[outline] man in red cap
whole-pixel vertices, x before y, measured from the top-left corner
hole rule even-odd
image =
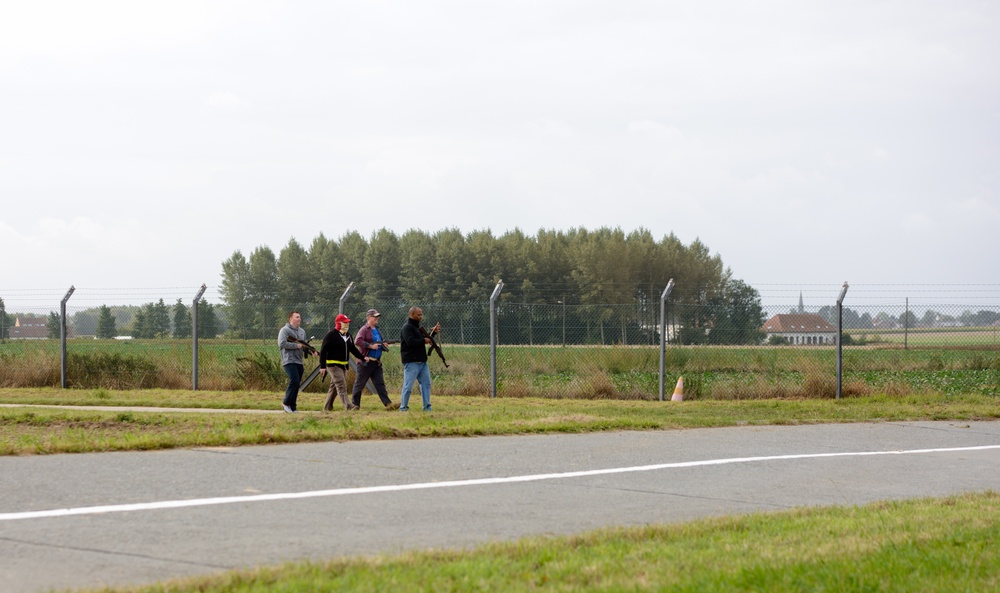
[[[358,360],[363,360],[364,356],[360,353],[348,331],[351,320],[345,315],[339,313],[335,319],[335,328],[327,333],[324,337],[319,356],[319,364],[321,377],[329,371],[330,377],[330,385],[324,407],[324,411],[331,411],[335,397],[339,394],[346,410],[357,410],[358,406],[354,405],[349,398],[346,383],[346,372],[348,367],[349,353],[354,355]]]
[[[355,344],[367,361],[359,364],[352,392],[352,400],[354,405],[360,408],[362,391],[365,386],[370,380],[383,405],[389,411],[398,409],[399,405],[392,402],[388,395],[384,380],[381,357],[382,353],[389,350],[388,346],[378,328],[380,313],[373,308],[366,311],[366,322],[357,333]]]

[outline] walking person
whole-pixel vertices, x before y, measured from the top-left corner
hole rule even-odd
[[[303,359],[306,337],[306,332],[301,327],[301,316],[299,312],[293,310],[289,315],[287,324],[279,330],[278,339],[278,345],[280,350],[282,367],[289,379],[282,405],[283,411],[287,413],[293,413],[297,411],[297,398],[301,381],[304,371]]]
[[[401,331],[400,350],[404,370],[401,397],[400,411],[409,411],[408,404],[414,382],[418,383],[422,397],[423,411],[431,411],[431,379],[427,359],[426,345],[431,344],[431,339],[422,334],[420,324],[423,318],[423,313],[421,308],[414,306],[409,309],[408,319],[404,324]],[[440,323],[431,330],[432,334],[440,330]]]
[[[320,375],[323,376],[329,372],[330,378],[330,385],[324,405],[323,411],[332,411],[333,403],[338,393],[346,410],[358,410],[357,406],[349,399],[346,384],[346,375],[350,353],[360,360],[364,360],[364,356],[359,351],[349,333],[349,325],[351,321],[346,315],[338,314],[335,320],[335,328],[327,333],[323,340],[319,356]]]
[[[369,309],[366,313],[366,323],[359,329],[355,338],[355,343],[365,360],[359,363],[352,393],[352,403],[360,409],[362,390],[370,380],[385,409],[391,411],[399,408],[399,404],[394,404],[389,397],[385,384],[381,358],[382,352],[390,350],[378,328],[380,313],[375,309]]]

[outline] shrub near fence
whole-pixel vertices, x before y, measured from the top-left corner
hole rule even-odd
[[[527,396],[573,398],[657,399],[659,384],[659,314],[635,305],[504,304],[498,310],[497,393],[502,398]],[[1000,395],[1000,326],[958,326],[964,313],[926,305],[913,314],[903,306],[858,306],[845,316],[845,344],[843,348],[843,394],[938,392]],[[684,332],[668,305],[665,368],[668,399],[677,377],[684,376],[686,398],[743,399],[782,397],[833,397],[835,393],[836,344],[769,345],[763,337],[761,343],[723,346],[708,345],[713,327]],[[76,335],[68,340],[68,385],[73,388],[140,389],[150,387],[190,389],[192,385],[191,339],[163,338],[135,339],[96,339]],[[423,303],[426,325],[442,322],[441,342],[449,365],[448,369],[433,353],[430,358],[435,394],[490,395],[489,303]],[[285,382],[276,347],[276,334],[283,320],[279,318],[266,338],[236,339],[221,337],[199,340],[199,388],[206,390],[246,390],[282,392]],[[0,386],[58,386],[60,381],[60,352],[58,339],[0,341]],[[374,304],[383,314],[380,327],[387,338],[397,338],[409,305],[394,301]],[[385,373],[390,392],[398,390],[402,377],[396,345],[385,358]],[[307,317],[304,326],[317,345],[327,329]],[[348,305],[347,310],[357,331],[368,304]],[[996,308],[977,307],[964,317],[967,321],[989,319]],[[240,320],[224,317],[230,313],[221,308],[223,327],[240,328]],[[811,313],[771,308],[763,315]],[[812,313],[830,320],[831,307],[812,309]],[[317,381],[307,392],[324,392],[328,384]],[[307,360],[307,373],[317,363],[313,357]]]

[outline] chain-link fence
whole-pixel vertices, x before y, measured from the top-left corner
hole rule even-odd
[[[660,320],[660,303],[582,305],[565,298],[551,303],[497,303],[496,394],[500,397],[535,397],[651,399],[659,398],[661,335],[665,338],[663,379],[668,399],[676,381],[683,376],[685,398],[721,399],[835,397],[839,315],[832,297],[822,306],[771,305],[754,311],[720,310],[718,306],[666,302],[666,319]],[[198,389],[283,391],[284,381],[275,336],[292,308],[303,312],[303,326],[318,346],[338,311],[311,305],[261,304],[236,308],[219,303],[214,292],[198,302],[197,343],[193,324],[193,287],[166,294],[160,290],[143,305],[105,305],[107,294],[78,289],[68,310],[65,367],[68,387],[127,389],[151,388]],[[845,301],[842,316],[843,396],[883,393],[894,395],[922,392],[1000,394],[1000,305],[940,304],[925,295],[917,305],[902,297],[875,304]],[[423,307],[425,325],[442,324],[440,339],[446,362],[432,353],[430,360],[435,394],[491,395],[490,302],[485,300],[456,303],[407,302],[397,299],[344,303],[344,312],[353,319],[352,333],[364,322],[364,311],[373,306],[381,311],[380,328],[387,339],[396,339],[412,305]],[[63,362],[60,337],[59,294],[52,293],[44,305],[7,307],[5,319],[0,319],[0,386],[59,386]],[[385,376],[391,392],[400,386],[403,372],[394,348],[386,359]],[[308,391],[323,391],[327,386],[315,382]],[[197,375],[191,350],[197,344]]]

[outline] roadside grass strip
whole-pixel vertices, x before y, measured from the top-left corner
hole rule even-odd
[[[881,502],[860,506],[803,509],[700,520],[684,524],[605,529],[568,537],[539,537],[483,545],[470,550],[438,550],[287,564],[159,583],[147,586],[97,589],[92,593],[249,593],[315,591],[518,592],[666,591],[686,593],[840,591],[854,592],[963,591],[995,591],[1000,589],[1000,520],[1000,493],[987,492],[942,498]]]
[[[0,407],[0,455],[17,455],[165,449],[185,447],[254,445],[307,442],[529,434],[574,433],[622,430],[656,430],[734,426],[933,420],[976,421],[1000,419],[996,397],[977,395],[952,396],[930,395],[852,397],[839,400],[767,400],[666,402],[522,398],[489,398],[466,396],[441,396],[434,399],[434,412],[389,412],[366,401],[361,412],[321,412],[321,400],[302,400],[299,414],[282,414],[277,409],[277,396],[269,396],[271,413],[261,413],[259,405],[245,410],[247,394],[213,394],[213,411],[164,411],[165,407],[187,408],[191,403],[186,395],[171,400],[169,391],[154,411],[142,409],[106,411],[96,408],[68,409],[33,406],[35,397],[20,397],[17,390],[0,390],[0,404],[18,404],[26,407]],[[87,400],[91,406],[128,406],[129,392],[114,392],[98,404]],[[80,405],[70,395],[64,395],[63,404]]]

